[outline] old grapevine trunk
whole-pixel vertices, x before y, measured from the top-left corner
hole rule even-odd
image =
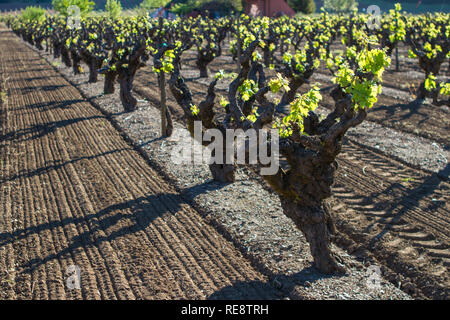
[[[210,84],[206,98],[199,105],[199,109],[197,114],[192,113],[191,106],[193,105],[192,94],[190,90],[180,75],[178,67],[176,68],[169,82],[169,86],[172,93],[178,104],[183,108],[186,119],[187,127],[192,137],[196,138],[194,126],[195,121],[201,121],[203,129],[208,129],[217,128],[222,132],[224,139],[223,151],[224,149],[225,151],[226,141],[225,127],[220,124],[215,116],[214,107],[215,94],[214,89],[217,83],[217,79]],[[214,163],[209,165],[210,171],[214,179],[214,180],[222,182],[235,182],[235,165],[226,163],[225,154],[223,154],[222,164]],[[203,141],[197,141],[206,147],[210,143],[202,140]],[[216,156],[214,148],[211,152],[211,155],[214,159]]]
[[[80,56],[75,50],[71,50],[72,66],[74,75],[75,74],[79,74],[82,72],[81,63],[82,60]]]
[[[53,42],[53,55],[54,59],[56,59],[60,57],[61,55],[61,45],[59,43]]]
[[[335,109],[322,119],[312,110],[302,117],[301,124],[290,120],[291,133],[279,139],[276,133],[272,137],[279,141],[279,153],[285,160],[287,165],[280,168],[276,174],[262,176],[279,195],[284,214],[292,220],[308,241],[315,265],[320,272],[328,274],[345,272],[345,268],[338,261],[337,256],[332,250],[330,241],[334,228],[333,220],[326,201],[332,194],[331,189],[337,167],[336,157],[341,151],[343,138],[347,130],[360,124],[367,116],[366,108],[355,108],[352,96],[338,85],[330,94],[335,102]],[[270,82],[266,79],[263,67],[260,63],[250,60],[260,41],[253,41],[240,58],[241,69],[238,76],[229,84],[228,103],[225,108],[226,115],[220,119],[214,116],[214,90],[217,79],[210,84],[206,98],[197,108],[193,108],[192,95],[177,69],[173,75],[170,84],[173,95],[185,112],[189,129],[192,134],[192,124],[194,120],[201,120],[204,129],[215,128],[222,132],[227,129],[254,129],[259,132],[264,130],[273,123],[275,111],[293,101],[293,96],[285,95],[285,101],[275,104],[265,96],[270,90]],[[302,76],[288,64],[285,75],[290,78],[290,89],[295,92],[299,84],[295,80],[304,81],[314,70],[313,62]],[[248,78],[258,84],[258,90],[248,101],[243,101],[238,89]],[[305,103],[320,99],[313,88],[303,102]],[[256,105],[259,111],[255,121],[247,118],[249,110],[253,110]],[[356,75],[359,80],[373,79],[373,74],[357,72]],[[245,147],[247,154],[251,147],[250,142]],[[214,173],[214,167],[210,170]]]
[[[330,239],[335,230],[330,208],[328,206],[326,199],[331,196],[331,186],[334,180],[334,173],[337,168],[337,164],[334,160],[331,164],[326,161],[321,161],[311,152],[304,150],[302,151],[307,157],[301,156],[301,165],[293,168],[287,172],[283,180],[283,186],[279,184],[275,177],[268,176],[264,177],[267,182],[272,185],[279,195],[284,214],[292,220],[296,226],[305,236],[310,246],[311,255],[313,256],[315,265],[321,272],[329,274],[337,272],[340,273],[345,272],[345,268],[338,263],[331,247]]]
[[[70,54],[68,49],[63,45],[60,45],[60,49],[61,57],[62,62],[64,63],[66,67],[70,67],[72,66],[72,62],[70,58]]]
[[[209,74],[208,73],[208,65],[213,59],[210,58],[203,54],[200,54],[199,52],[199,56],[197,61],[196,64],[200,72],[200,77],[203,78],[208,78]]]
[[[429,59],[425,56],[421,57],[419,57],[419,65],[425,72],[425,78],[426,80],[428,78],[430,74],[436,75],[440,73],[439,72],[441,65],[443,61]],[[420,85],[417,92],[417,98],[420,99],[424,99],[428,96],[428,92],[425,88],[425,80],[424,80]]]
[[[93,58],[88,65],[89,71],[89,83],[96,83],[98,80],[98,76],[99,62],[97,59]]]
[[[233,164],[226,164],[226,155],[222,154],[222,164],[216,163],[209,164],[209,168],[214,180],[226,183],[230,183],[235,181],[235,176],[236,166]],[[222,130],[222,134],[224,138],[223,150],[224,150],[227,142],[226,137],[225,130]],[[215,149],[211,149],[211,157],[215,158],[217,156],[215,153]]]
[[[135,110],[137,104],[137,100],[133,97],[131,92],[132,90],[133,78],[134,77],[122,71],[119,75],[118,79],[120,86],[120,98],[125,111],[128,112]]]
[[[104,88],[104,94],[113,94],[115,91],[115,87],[114,85],[117,77],[117,73],[114,71],[108,71],[105,73]]]
[[[323,202],[313,206],[305,206],[297,203],[297,202],[281,197],[281,202],[285,215],[292,219],[297,227],[305,236],[309,244],[311,253],[314,259],[317,268],[325,273],[345,272],[345,269],[336,262],[336,259],[330,247],[330,236],[334,231],[334,226],[329,209],[325,202]]]
[[[83,53],[81,56],[84,62],[88,65],[89,71],[89,83],[96,83],[98,80],[99,69],[101,68],[103,61],[103,59],[94,56],[89,53]]]

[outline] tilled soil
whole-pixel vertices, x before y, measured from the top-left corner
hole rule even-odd
[[[36,53],[29,49],[10,32],[2,28],[0,35],[0,75],[8,77],[1,90],[7,90],[8,98],[1,106],[0,166],[1,170],[0,267],[0,299],[203,299],[208,298],[251,299],[278,298],[278,293],[235,247],[212,227],[129,145],[99,111],[81,97],[79,92],[73,87]],[[72,274],[70,265],[80,267],[81,288],[72,290],[66,284]]]

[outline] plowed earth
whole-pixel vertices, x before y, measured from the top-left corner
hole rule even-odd
[[[267,284],[265,277],[255,270],[236,248],[213,228],[156,172],[146,162],[120,135],[98,110],[83,99],[79,92],[51,67],[10,32],[2,30],[0,36],[0,70],[3,80],[1,89],[8,93],[1,105],[0,172],[0,299],[204,299],[214,294],[216,298],[268,299],[277,297],[277,291]],[[72,290],[67,284],[74,274],[70,266],[77,266],[80,272],[81,288]],[[249,284],[235,289],[231,284],[240,281]]]

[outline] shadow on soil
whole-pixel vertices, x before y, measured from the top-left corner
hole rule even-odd
[[[65,126],[69,126],[82,121],[88,121],[94,119],[104,119],[104,116],[92,116],[94,117],[78,118],[64,120],[42,124],[37,124],[27,128],[9,132],[0,137],[0,143],[6,141],[11,141],[20,142],[38,139],[49,134],[54,133],[57,129]]]
[[[104,242],[110,242],[120,237],[144,231],[145,233],[147,228],[154,220],[167,214],[174,214],[179,210],[184,202],[180,196],[176,194],[157,194],[146,197],[142,197],[121,203],[112,205],[95,213],[65,218],[18,230],[12,233],[0,233],[0,248],[15,241],[38,235],[42,237],[42,232],[57,232],[57,229],[63,228],[67,230],[71,228],[79,231],[89,229],[72,237],[68,236],[68,246],[52,254],[46,256],[41,259],[30,259],[23,267],[27,273],[31,272],[36,268],[49,262],[55,259],[63,258],[80,248],[98,247]]]
[[[305,298],[297,291],[302,288],[310,286],[314,282],[326,278],[331,278],[342,277],[342,275],[325,275],[318,273],[314,267],[309,267],[291,275],[276,274],[269,274],[269,282],[257,281],[239,281],[214,293],[207,298],[208,300],[245,299],[255,299],[255,297],[260,297],[261,293],[265,294],[262,299],[272,300],[288,298],[301,299]],[[236,292],[238,292],[239,296],[236,296]]]
[[[85,102],[85,100],[77,99],[71,99],[73,100],[69,100],[62,102],[52,102],[38,103],[30,104],[25,107],[14,108],[14,111],[41,109],[43,110],[41,111],[46,111],[56,109],[66,109],[72,106],[73,104]]]
[[[340,277],[345,276],[340,274],[332,275],[321,274],[315,267],[311,266],[291,275],[279,274],[275,274],[268,270],[258,262],[256,268],[268,277],[269,282],[259,281],[239,281],[216,292],[207,298],[211,300],[236,299],[282,299],[288,297],[302,299],[298,293],[294,294],[293,290],[302,286],[306,286],[315,281],[325,278]],[[182,190],[182,196],[186,199],[188,203],[192,204],[197,196],[208,192],[221,189],[230,184],[226,183],[221,183],[211,179],[202,183]],[[235,246],[240,247],[240,243],[235,243]],[[263,292],[263,297],[260,296]],[[224,235],[228,238],[230,236]],[[258,295],[255,294],[259,291]]]
[[[156,219],[168,215],[176,214],[182,207],[199,194],[212,190],[223,188],[227,185],[211,181],[184,190],[183,195],[166,193],[147,196],[112,205],[94,213],[69,217],[9,232],[0,233],[0,248],[24,239],[35,237],[45,237],[45,233],[54,234],[63,231],[67,234],[68,230],[77,230],[78,234],[72,236],[68,235],[68,246],[44,257],[29,260],[22,266],[25,273],[30,273],[37,268],[51,261],[69,256],[81,248],[95,247],[100,249],[103,242],[110,242],[120,237],[138,233],[144,238],[148,237],[151,242],[152,234],[148,228]],[[238,281],[210,295],[207,299],[280,299],[291,296],[295,287],[303,286],[306,281],[311,282],[328,276],[320,274],[311,266],[293,275],[272,274],[265,272],[268,277],[269,281]],[[49,171],[58,169],[50,167]],[[61,164],[56,167],[65,165]],[[74,159],[78,161],[82,159]]]
[[[54,91],[58,89],[68,87],[68,85],[67,84],[63,84],[61,85],[57,85],[41,86],[43,85],[37,86],[33,86],[25,87],[20,89],[22,93],[23,94],[35,91]]]
[[[415,240],[407,234],[422,231],[428,234],[426,239],[416,239],[419,240],[434,240],[436,237],[423,229],[432,229],[434,234],[442,234],[445,230],[440,229],[434,224],[422,219],[417,221],[418,227],[411,229],[408,223],[403,219],[405,215],[412,210],[421,207],[421,202],[425,201],[429,203],[428,207],[421,209],[426,212],[433,212],[445,206],[445,201],[434,199],[430,202],[427,198],[431,197],[440,186],[442,181],[440,177],[448,174],[450,170],[450,164],[446,164],[448,165],[438,173],[432,174],[427,177],[422,181],[409,188],[403,184],[398,182],[393,183],[381,192],[377,192],[371,193],[366,196],[360,196],[354,195],[349,197],[353,203],[358,203],[358,210],[366,216],[374,218],[370,224],[364,229],[363,233],[369,234],[371,229],[375,226],[380,224],[384,227],[370,240],[370,246],[374,245],[385,236],[388,232],[392,231],[392,226],[398,226],[405,225],[404,232],[398,234],[399,237],[410,241]],[[393,199],[392,201],[383,200],[386,196]],[[441,217],[444,221],[447,217]],[[420,242],[419,247],[424,245]],[[435,248],[439,247],[438,243]]]
[[[417,99],[409,103],[402,103],[391,105],[386,105],[375,107],[373,111],[382,111],[386,113],[386,117],[384,117],[388,119],[394,117],[395,117],[396,121],[404,121],[410,118],[415,115],[421,116],[422,120],[419,121],[418,124],[423,124],[423,122],[430,118],[427,113],[423,113],[419,110],[425,105],[423,103],[424,101],[420,99]],[[401,115],[400,118],[396,116]]]
[[[54,170],[59,170],[70,164],[74,164],[80,161],[91,160],[98,158],[105,157],[112,154],[122,152],[126,152],[132,150],[132,148],[123,148],[121,149],[111,150],[107,152],[91,156],[87,156],[75,158],[68,161],[62,162],[59,160],[54,160],[54,164],[48,166],[42,167],[32,171],[24,170],[19,171],[18,173],[11,176],[0,179],[0,183],[12,182],[12,181],[23,178],[30,178],[44,174]],[[1,233],[0,236],[1,239]],[[1,247],[1,241],[0,244]]]

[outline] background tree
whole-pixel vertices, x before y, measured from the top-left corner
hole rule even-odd
[[[21,16],[22,21],[27,22],[39,21],[43,19],[46,13],[46,10],[40,7],[34,6],[28,6],[23,12]]]
[[[324,7],[327,11],[334,12],[349,12],[358,7],[358,3],[354,0],[325,0],[324,3]]]
[[[64,16],[67,17],[69,13],[68,12],[68,8],[73,5],[79,7],[81,16],[84,17],[88,15],[94,8],[95,4],[93,1],[87,0],[53,0],[52,3],[53,6],[55,11]]]
[[[301,12],[305,14],[310,14],[315,12],[316,10],[315,0],[288,0],[288,4],[289,4],[291,8],[297,12]]]
[[[118,0],[107,0],[107,2],[105,6],[105,10],[109,18],[115,19],[116,18],[121,14],[122,10],[122,6],[120,1]]]
[[[176,3],[172,6],[170,10],[175,13],[181,15],[185,15],[198,8],[202,5],[202,1],[198,0],[187,0],[186,2],[182,3]]]
[[[166,6],[170,1],[171,0],[145,0],[140,4],[140,8],[143,9],[147,10],[151,10]]]
[[[208,10],[211,14],[214,11],[218,11],[221,15],[225,15],[231,13],[232,11],[237,12],[241,12],[243,9],[242,0],[189,0],[185,1],[176,1],[170,9],[174,13],[182,15],[188,14],[194,10],[204,11]]]

